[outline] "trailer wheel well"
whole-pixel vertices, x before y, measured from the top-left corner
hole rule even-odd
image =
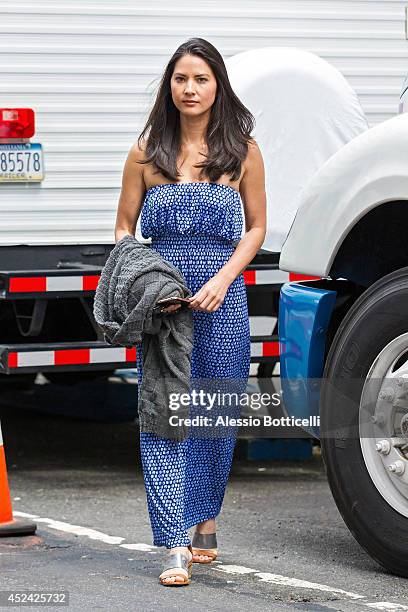
[[[330,271],[330,278],[345,278],[361,285],[368,287],[380,278],[393,271],[408,265],[408,237],[407,233],[408,221],[408,201],[391,201],[380,205],[370,211],[356,223],[343,242],[336,255]]]

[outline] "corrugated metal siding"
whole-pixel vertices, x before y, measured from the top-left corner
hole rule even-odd
[[[201,0],[195,2],[175,0],[170,4],[162,0],[116,0],[109,3],[101,0],[37,1],[0,1],[0,106],[20,107],[29,106],[36,111],[37,131],[33,141],[42,142],[45,149],[46,178],[41,185],[0,185],[0,244],[114,243],[113,229],[123,166],[129,148],[136,139],[154,95],[154,88],[165,64],[178,45],[190,36],[203,36],[217,46],[225,58],[247,49],[266,46],[296,46],[316,53],[338,67],[357,91],[371,126],[397,113],[399,92],[408,67],[408,43],[405,32],[405,10],[408,0],[335,1],[331,0]]]

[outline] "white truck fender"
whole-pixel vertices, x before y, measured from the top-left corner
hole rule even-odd
[[[368,211],[386,202],[408,200],[408,112],[396,116],[362,133],[345,145],[322,166],[305,187],[298,211],[281,252],[279,266],[282,270],[321,277],[328,277],[335,257],[343,241],[353,227]]]

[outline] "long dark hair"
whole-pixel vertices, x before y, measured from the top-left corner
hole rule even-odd
[[[180,114],[172,99],[170,82],[176,62],[185,55],[189,54],[201,57],[211,67],[217,82],[217,90],[206,132],[206,138],[208,153],[206,160],[193,167],[201,168],[200,176],[206,175],[210,181],[216,182],[224,173],[230,175],[232,180],[237,180],[241,172],[241,164],[246,158],[248,145],[255,122],[254,117],[238,98],[231,87],[224,61],[220,53],[211,43],[201,38],[192,38],[179,46],[168,63],[160,82],[156,99],[145,126],[138,139],[139,148],[149,129],[151,129],[146,139],[145,159],[142,163],[151,163],[169,180],[176,181],[180,174],[177,167],[177,159],[180,148]]]

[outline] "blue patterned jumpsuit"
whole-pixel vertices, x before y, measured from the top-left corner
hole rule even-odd
[[[168,183],[155,186],[147,190],[140,217],[141,234],[145,238],[152,237],[151,247],[183,272],[188,287],[194,295],[228,260],[234,252],[232,241],[240,239],[243,221],[240,194],[234,188],[217,183],[194,182],[190,183]],[[189,437],[181,442],[163,438],[148,432],[139,432],[142,464],[148,509],[153,535],[153,545],[169,548],[192,544],[187,531],[191,526],[216,516],[220,513],[231,465],[236,437],[232,436],[213,438]],[[191,377],[248,379],[250,359],[250,333],[246,289],[241,273],[230,285],[221,306],[212,313],[193,309],[194,336],[191,360]],[[142,377],[143,344],[137,346],[137,365],[139,388]]]

